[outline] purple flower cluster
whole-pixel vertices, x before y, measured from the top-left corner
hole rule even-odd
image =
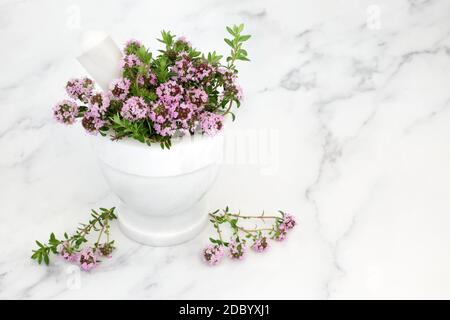
[[[222,74],[224,83],[224,89],[222,93],[221,98],[228,97],[236,97],[238,101],[239,100],[242,100],[243,96],[242,90],[240,86],[236,83],[237,77],[236,79],[236,74],[230,71],[223,68],[222,68],[218,71]]]
[[[134,54],[127,54],[123,56],[120,62],[120,67],[123,68],[132,68],[141,65],[141,62],[139,58]]]
[[[195,76],[196,72],[196,69],[186,53],[181,53],[180,56],[182,58],[175,62],[175,64],[171,69],[172,72],[177,74],[173,77],[181,82],[194,81],[196,81],[197,80]]]
[[[88,110],[84,114],[82,120],[82,124],[86,131],[91,134],[97,134],[98,132],[106,123],[103,119],[110,105],[110,97],[108,93],[95,93],[90,97],[89,102]]]
[[[140,41],[133,39],[131,39],[127,41],[124,48],[124,52],[127,54],[131,53],[129,52],[134,52],[139,49],[142,45]]]
[[[84,115],[81,122],[83,127],[84,127],[87,132],[93,135],[97,134],[100,129],[104,126],[106,122],[96,115],[98,114],[89,110]]]
[[[185,92],[183,87],[173,80],[168,81],[158,86],[156,93],[159,99],[162,103],[167,104],[167,109],[172,109],[183,100],[183,96]]]
[[[92,248],[88,247],[84,247],[78,255],[78,262],[82,270],[87,271],[88,271],[97,266],[97,261],[98,257],[97,255]]]
[[[278,241],[282,241],[286,239],[287,233],[290,230],[295,227],[296,223],[295,217],[292,215],[285,213],[282,212],[282,216],[281,221],[277,222],[277,227],[274,234],[274,239]]]
[[[143,98],[139,97],[132,97],[128,99],[127,99],[123,105],[121,112],[122,117],[131,121],[135,121],[137,120],[144,119],[148,116],[149,112],[149,108],[147,104],[145,102]]]
[[[286,229],[289,230],[295,227],[296,223],[295,217],[292,215],[288,214],[284,214],[283,217],[283,224],[284,224]]]
[[[98,255],[110,258],[112,257],[112,253],[115,248],[111,242],[109,243],[100,244],[95,252],[99,254]]]
[[[203,257],[205,261],[206,262],[210,265],[215,265],[219,263],[223,257],[225,252],[224,251],[223,246],[219,245],[209,245],[203,252]]]
[[[110,85],[110,92],[113,97],[119,100],[124,101],[127,97],[129,93],[131,82],[128,78],[121,78],[114,80]]]
[[[75,261],[77,260],[77,254],[72,252],[71,252],[69,243],[66,241],[65,241],[58,245],[57,250],[59,253],[65,260],[74,262]]]
[[[200,115],[199,120],[200,126],[203,132],[210,136],[214,135],[219,131],[222,129],[224,117],[223,115],[217,114],[210,112],[204,112]]]
[[[228,245],[229,251],[229,256],[231,259],[235,259],[239,260],[243,259],[244,255],[245,254],[247,250],[245,242],[241,240],[238,238],[232,238],[229,243]]]
[[[94,88],[94,84],[92,80],[86,77],[78,79],[72,79],[67,82],[66,87],[66,91],[70,98],[77,100],[77,99],[85,103],[87,103],[92,93]]]
[[[169,115],[169,111],[165,104],[160,102],[152,103],[151,109],[149,115],[150,119],[153,121],[154,127],[156,131],[159,135],[163,136],[171,136],[175,130],[176,127],[173,121],[171,121],[172,117]]]
[[[107,110],[110,105],[110,95],[107,93],[95,93],[97,94],[93,94],[90,98],[89,105],[89,109],[99,117],[104,114],[105,114]]]
[[[208,102],[208,96],[206,92],[202,89],[198,88],[194,88],[186,91],[185,99],[195,105],[200,109],[204,104]]]
[[[191,43],[189,42],[185,36],[181,36],[177,38],[177,43],[180,44],[184,45],[184,46],[189,48],[191,47]]]
[[[79,111],[79,107],[78,106],[74,101],[68,100],[66,99],[56,104],[53,110],[54,118],[59,122],[65,124],[73,124],[75,121]]]
[[[181,52],[178,59],[175,63],[171,68],[171,72],[175,74],[174,79],[181,83],[185,83],[190,81],[195,82],[201,82],[209,76],[214,72],[214,67],[206,63],[202,63],[197,66],[194,66],[194,63],[186,52]]]
[[[263,252],[268,249],[269,244],[266,237],[261,237],[257,239],[256,239],[253,244],[252,247],[253,250],[257,252]]]
[[[149,115],[154,124],[155,129],[158,134],[162,136],[171,136],[177,130],[181,132],[193,132],[196,125],[196,120],[199,116],[204,105],[207,101],[207,94],[201,89],[193,89],[187,90],[181,85],[174,80],[170,80],[156,87],[156,92],[158,100],[153,103]]]

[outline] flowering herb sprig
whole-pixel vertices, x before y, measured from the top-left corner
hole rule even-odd
[[[38,248],[34,250],[31,258],[35,260],[40,264],[43,262],[48,266],[51,254],[60,255],[66,260],[78,263],[82,270],[87,271],[98,265],[100,257],[110,257],[114,249],[114,240],[110,240],[110,222],[118,218],[114,212],[115,208],[107,209],[101,208],[97,211],[93,209],[91,215],[92,219],[87,223],[81,223],[76,232],[72,235],[64,234],[63,239],[56,238],[55,234],[51,233],[47,244],[36,241]],[[86,245],[88,241],[87,236],[94,232],[98,233],[96,240],[92,246]]]
[[[287,232],[295,227],[296,221],[294,216],[279,210],[279,215],[265,215],[265,214],[249,216],[231,212],[227,206],[225,209],[216,211],[209,213],[210,221],[217,233],[218,237],[209,239],[212,244],[207,247],[203,250],[203,258],[209,265],[216,265],[221,261],[225,254],[226,249],[228,249],[228,256],[232,259],[241,260],[247,252],[248,242],[251,242],[251,249],[257,252],[264,252],[269,246],[269,239],[280,241],[286,239]],[[259,221],[265,225],[252,228],[247,228],[242,221]],[[227,227],[231,233],[229,240],[225,239],[222,227]],[[269,227],[265,222],[270,221]]]
[[[130,40],[125,44],[121,61],[122,76],[111,83],[109,89],[104,92],[97,92],[94,87],[94,82],[88,78],[73,79],[67,82],[66,89],[69,98],[57,103],[53,111],[56,121],[69,125],[75,123],[77,118],[81,118],[81,122],[86,131],[91,134],[110,135],[114,141],[128,137],[147,144],[159,143],[162,148],[170,148],[172,138],[188,134],[197,134],[213,135],[222,129],[225,116],[230,115],[234,121],[233,106],[239,107],[242,99],[242,91],[237,82],[238,71],[236,61],[248,61],[247,52],[242,46],[251,36],[242,34],[244,24],[226,27],[231,37],[223,39],[232,48],[225,64],[221,63],[222,56],[213,51],[205,54],[197,50],[183,37],[177,37],[169,32],[162,30],[160,42],[165,46],[155,54],[137,40]]]

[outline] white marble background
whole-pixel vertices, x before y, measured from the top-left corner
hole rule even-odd
[[[346,299],[351,298],[450,298],[450,47],[450,2],[446,0],[347,1],[317,0],[300,1],[238,0],[216,1],[124,1],[0,0],[0,299],[71,298],[142,298],[146,299],[185,298],[274,298]],[[243,163],[233,158],[227,162],[209,197],[211,209],[228,205],[248,213],[284,209],[296,214],[301,224],[285,243],[277,243],[264,255],[251,254],[244,262],[227,261],[211,269],[200,262],[199,253],[213,230],[208,229],[191,242],[173,248],[150,248],[132,242],[113,229],[119,248],[114,258],[90,273],[81,273],[58,259],[48,268],[39,266],[29,259],[35,239],[45,240],[50,232],[70,231],[79,221],[84,221],[89,208],[116,205],[119,201],[110,191],[99,171],[87,137],[79,127],[66,128],[57,124],[51,118],[51,106],[64,95],[63,86],[68,77],[86,75],[75,58],[79,52],[78,38],[81,31],[91,29],[107,31],[120,44],[132,36],[155,48],[159,30],[165,28],[186,36],[200,49],[226,52],[224,26],[242,21],[253,36],[248,49],[252,62],[241,66],[241,81],[247,96],[236,122],[228,125],[228,130],[243,137],[253,136],[260,145],[269,146],[270,154],[255,153],[257,157],[243,156]]]

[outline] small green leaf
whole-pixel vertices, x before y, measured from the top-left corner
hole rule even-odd
[[[251,60],[244,56],[238,56],[237,59],[240,60],[245,61],[249,61]]]
[[[230,47],[234,48],[234,45],[231,40],[230,40],[226,38],[224,38],[224,40]]]

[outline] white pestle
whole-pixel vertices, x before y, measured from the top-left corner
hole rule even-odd
[[[119,48],[109,35],[103,32],[95,31],[86,31],[81,36],[80,42],[82,53],[77,59],[80,63],[90,75],[93,80],[104,90],[107,90],[112,80],[121,77],[120,60],[122,56],[121,50]]]

